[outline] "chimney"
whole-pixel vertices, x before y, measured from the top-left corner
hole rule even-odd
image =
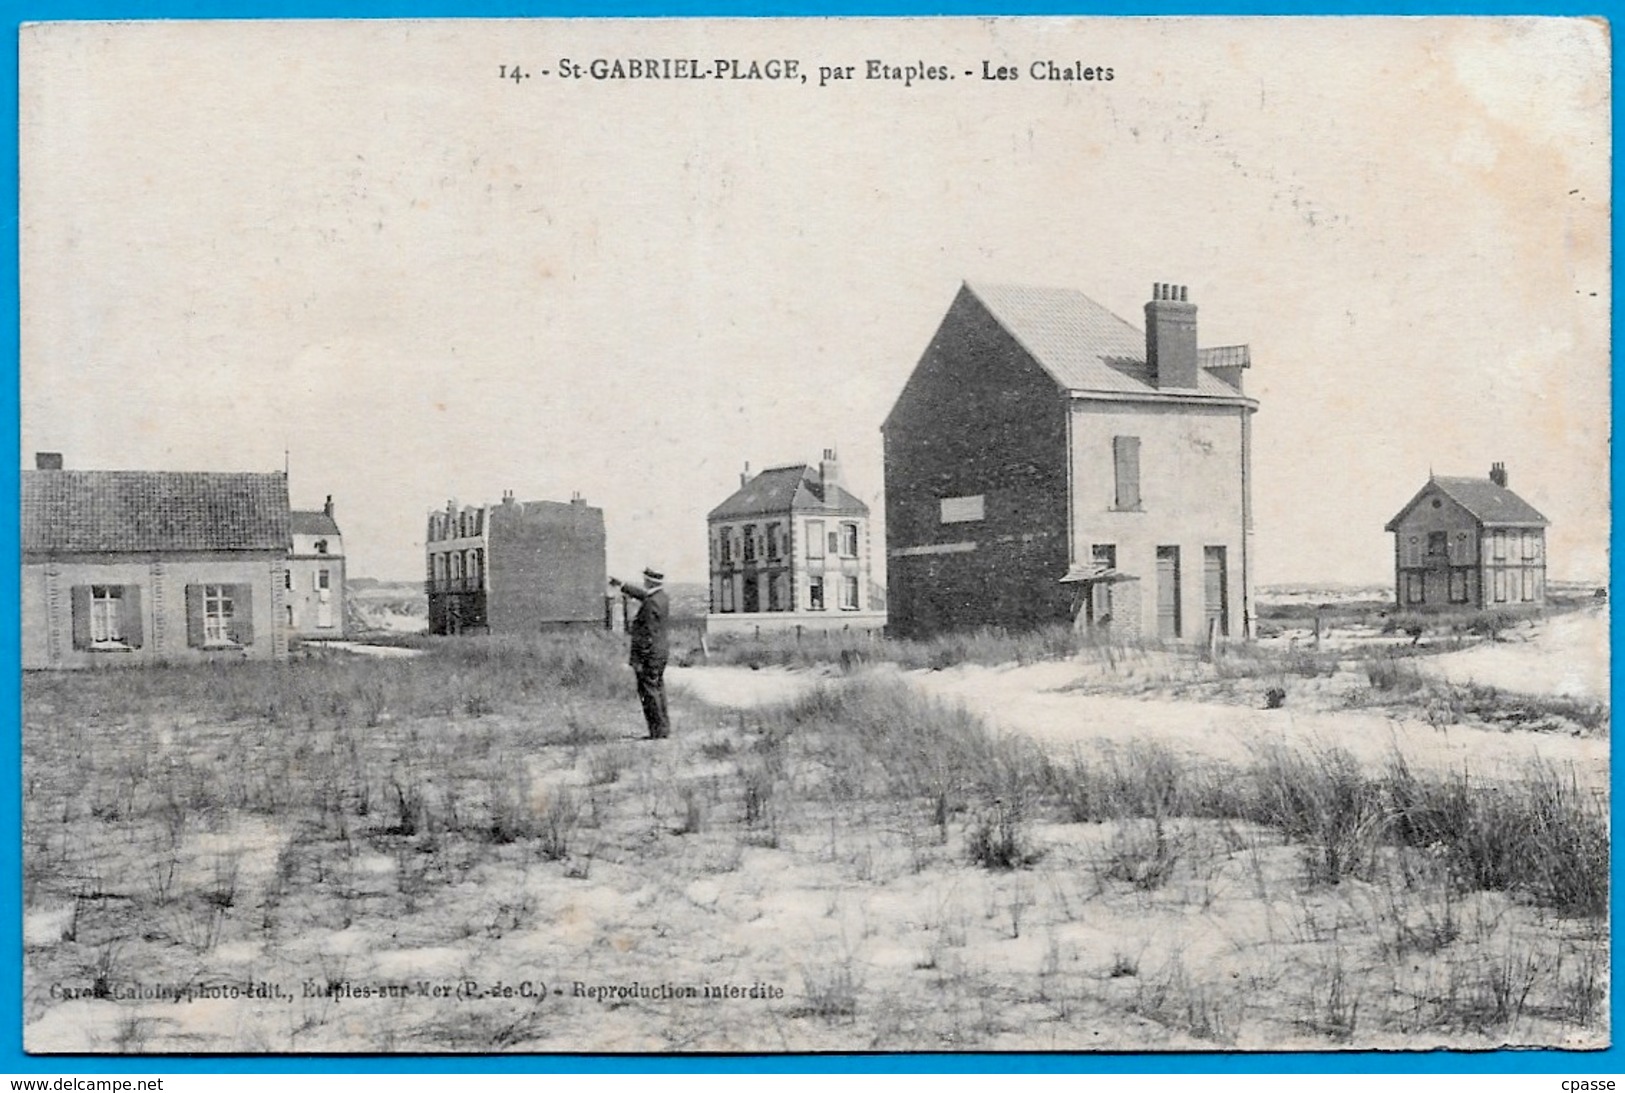
[[[502,496],[501,502],[504,507],[512,507],[515,503],[515,496],[512,490],[504,490]]]
[[[1508,484],[1508,476],[1503,462],[1496,462],[1492,464],[1489,476],[1490,480],[1499,487],[1506,488]]]
[[[831,491],[831,487],[840,485],[840,478],[839,465],[835,448],[825,448],[822,453],[822,457],[819,468],[822,495],[827,499]]]
[[[63,470],[63,455],[59,452],[37,452],[35,456],[36,470]]]
[[[324,504],[324,514],[327,518],[332,519],[334,515],[334,503],[332,495],[327,495]]]
[[[1152,300],[1145,304],[1146,328],[1146,354],[1151,380],[1158,389],[1195,389],[1198,378],[1196,319],[1197,307],[1187,302],[1187,286],[1158,283],[1153,286]]]
[[[751,478],[750,470],[748,460],[744,465],[743,470],[740,476],[740,487],[743,488],[748,484]]]
[[[572,506],[580,508],[586,506],[586,502],[584,496],[578,491],[573,491],[570,503]]]

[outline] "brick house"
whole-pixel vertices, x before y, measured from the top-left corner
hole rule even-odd
[[[1251,359],[1246,345],[1198,349],[1195,307],[1183,286],[1157,284],[1146,307],[1144,333],[1083,294],[1068,289],[964,284],[883,424],[890,617],[894,631],[908,637],[981,626],[1017,629],[1065,622],[1122,636],[1184,641],[1251,634],[1251,420],[1258,404],[1243,393],[1242,376]]]
[[[604,512],[576,496],[568,503],[547,501],[517,502],[509,491],[499,504],[460,507],[454,502],[429,516],[426,537],[426,583],[430,632],[439,635],[465,632],[518,633],[607,625],[607,581]]]
[[[23,668],[75,668],[286,657],[288,649],[284,597],[291,528],[286,475],[279,473],[92,471],[63,470],[60,454],[41,453],[35,469],[21,472],[21,656]]]
[[[285,625],[297,636],[315,638],[340,638],[345,633],[346,575],[343,539],[335,519],[333,499],[328,496],[322,510],[295,510],[290,513],[291,545],[285,584]]]
[[[1549,520],[1509,489],[1505,465],[1495,462],[1487,478],[1433,476],[1384,528],[1395,535],[1395,598],[1401,608],[1416,610],[1463,608],[1530,607],[1544,604],[1546,597],[1546,530]]]
[[[741,475],[740,488],[708,513],[710,608],[707,618],[707,633],[750,633],[778,630],[877,629],[885,625],[886,613],[873,602],[868,506],[842,486],[835,450],[825,449],[820,465],[792,464]]]

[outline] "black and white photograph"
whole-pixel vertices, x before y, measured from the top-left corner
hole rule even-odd
[[[1611,53],[1605,21],[1546,17],[1006,17],[986,18],[171,20],[24,24],[19,36],[22,1039],[27,1053],[160,1056],[1483,1051],[1609,1048]]]

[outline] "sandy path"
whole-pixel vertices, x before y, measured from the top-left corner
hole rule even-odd
[[[1437,770],[1460,770],[1491,777],[1513,774],[1535,757],[1567,770],[1571,765],[1582,779],[1598,786],[1607,783],[1609,742],[1605,739],[1530,732],[1503,732],[1460,726],[1437,730],[1423,721],[1364,711],[1267,710],[1217,703],[1095,695],[1060,690],[1079,677],[1078,666],[1064,661],[1032,665],[1000,667],[962,666],[937,672],[898,672],[899,676],[929,695],[964,704],[998,729],[1030,735],[1060,757],[1077,746],[1123,746],[1149,740],[1190,756],[1245,763],[1258,747],[1277,744],[1306,749],[1340,747],[1373,766],[1384,763],[1397,749],[1413,766]],[[743,709],[792,698],[828,677],[828,673],[725,667],[671,669],[667,676],[708,702]]]
[[[1504,635],[1505,640],[1454,653],[1417,659],[1417,668],[1437,678],[1453,682],[1472,682],[1523,693],[1558,696],[1593,702],[1609,701],[1610,669],[1609,611],[1603,607],[1554,616],[1532,630],[1513,630]]]

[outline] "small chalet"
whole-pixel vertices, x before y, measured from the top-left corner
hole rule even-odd
[[[312,638],[338,638],[345,634],[345,557],[342,536],[335,519],[333,499],[329,495],[321,511],[295,510],[291,513],[291,549],[286,576],[285,624],[296,635]]]
[[[1395,603],[1406,609],[1486,608],[1543,605],[1546,597],[1546,518],[1509,488],[1505,464],[1496,462],[1487,478],[1433,476],[1384,528],[1395,535]]]
[[[94,471],[63,470],[61,455],[43,452],[21,478],[21,658],[24,669],[92,667],[286,657],[288,649],[284,599],[290,536],[290,514],[286,476],[281,473]]]
[[[872,601],[868,506],[842,486],[835,450],[825,449],[820,465],[792,464],[741,475],[740,488],[709,513],[710,611],[707,617],[708,633],[750,633],[773,630],[877,629],[885,625],[886,613]]]

